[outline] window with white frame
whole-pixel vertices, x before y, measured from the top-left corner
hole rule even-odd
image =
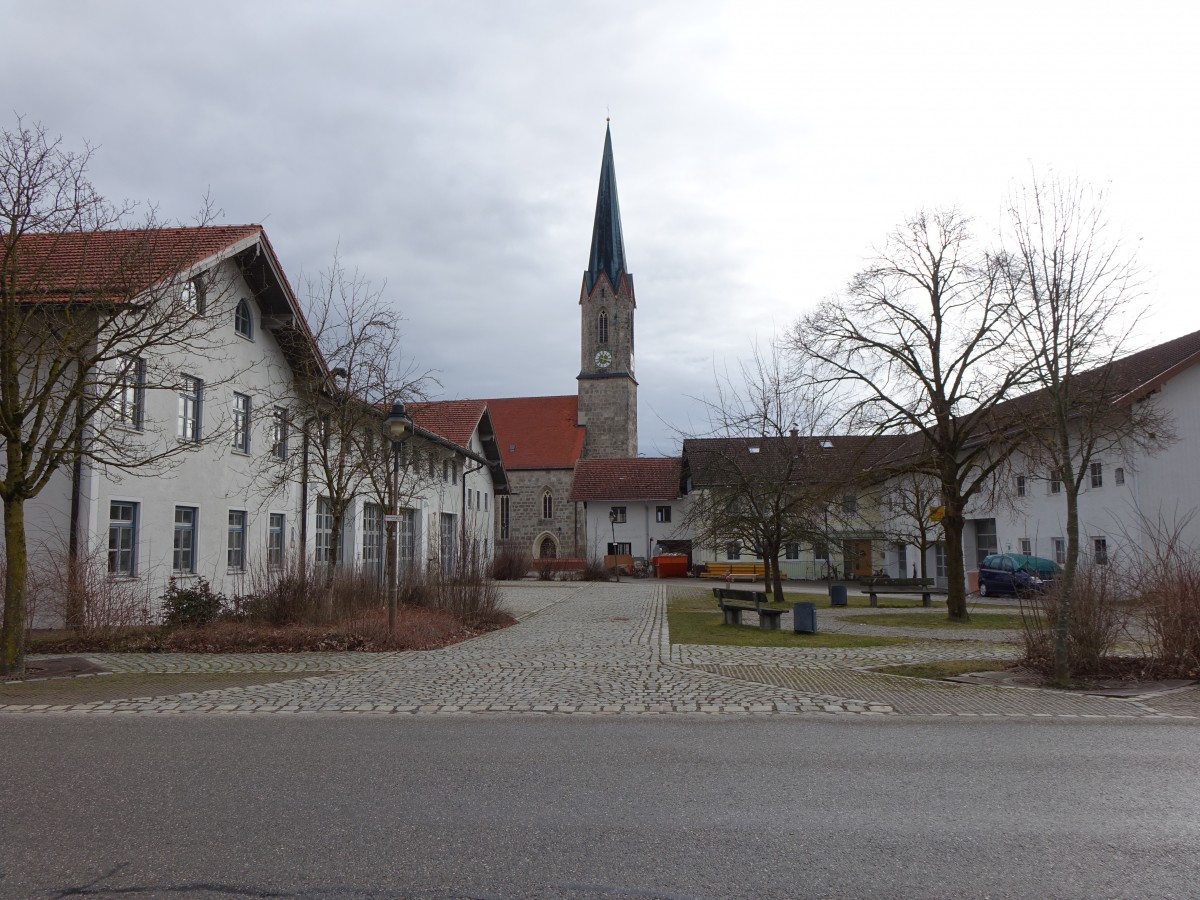
[[[1025,538],[1019,539],[1019,552],[1022,554],[1027,556],[1032,555],[1032,543],[1031,539]]]
[[[797,542],[787,542],[785,545],[785,560],[798,560],[800,557],[800,544]]]
[[[450,462],[447,460],[442,460],[442,480],[444,483],[448,483],[450,479],[449,468],[450,470]]]
[[[1116,486],[1124,485],[1125,481],[1125,473],[1123,467],[1117,467],[1114,471],[1114,479]]]
[[[137,574],[137,554],[136,549],[139,503],[130,501],[114,501],[110,501],[110,514],[108,560],[108,572],[112,575],[132,577]]]
[[[1016,492],[1018,497],[1025,497],[1026,495],[1027,488],[1025,475],[1016,475]]]
[[[440,533],[439,537],[440,559],[443,573],[449,573],[453,571],[456,559],[457,518],[454,514],[442,513],[440,520]]]
[[[656,523],[670,523],[672,520],[672,507],[668,505],[666,506],[656,506]]]
[[[450,464],[451,468],[451,479],[453,484],[457,485],[458,481],[458,463],[456,460],[452,460]]]
[[[1107,541],[1105,537],[1093,537],[1093,552],[1094,560],[1097,565],[1107,565],[1109,560],[1108,554]]]
[[[284,513],[269,513],[267,544],[267,565],[274,570],[282,568],[284,561],[286,519]]]
[[[1103,487],[1103,468],[1102,463],[1092,463],[1090,466],[1090,486],[1095,489]]]
[[[409,571],[413,567],[416,556],[417,532],[417,511],[410,508],[400,509],[399,514],[401,518],[398,524],[397,538],[398,544],[398,566],[401,571]]]
[[[250,447],[251,397],[240,393],[233,393],[233,449],[242,453],[249,453]]]
[[[246,533],[247,513],[243,510],[229,510],[228,515],[227,542],[227,568],[231,571],[243,571],[245,567]]]
[[[1059,472],[1056,470],[1050,473],[1048,484],[1049,486],[1049,493],[1052,495],[1057,495],[1061,493],[1063,485],[1061,476]]]
[[[286,459],[288,455],[289,421],[289,417],[287,409],[283,407],[274,407],[272,421],[272,441],[271,454],[278,459]]]
[[[206,312],[206,288],[202,278],[197,277],[189,280],[182,285],[180,295],[182,304],[187,311],[203,316]]]
[[[178,411],[177,436],[183,441],[199,441],[201,437],[203,382],[198,378],[184,375],[178,395]]]
[[[847,494],[843,496],[841,504],[843,514],[856,514],[858,511],[858,498],[854,495]]]
[[[253,340],[253,320],[251,310],[248,301],[244,298],[238,300],[235,310],[235,314],[234,318],[235,330],[238,335],[249,340]]]
[[[627,508],[624,506],[613,506],[610,510],[610,521],[617,524],[627,523]]]
[[[314,554],[315,560],[320,563],[327,563],[331,561],[331,555],[333,524],[333,517],[331,504],[328,498],[318,497],[316,503],[315,517]]]
[[[940,578],[947,578],[947,557],[945,544],[941,542],[937,542],[934,546],[935,555],[935,577]]]
[[[379,504],[371,503],[365,503],[363,507],[363,536],[362,559],[365,568],[378,573],[382,572],[385,544],[383,510]]]
[[[125,356],[120,359],[115,392],[112,404],[114,414],[119,424],[138,430],[143,429],[145,394],[145,361],[139,356]]]
[[[628,556],[632,555],[632,544],[628,542],[609,542],[607,545],[607,555]]]
[[[726,560],[739,560],[741,556],[741,546],[739,542],[735,541],[727,543],[726,547]]]
[[[1066,563],[1066,542],[1065,538],[1052,538],[1052,544],[1054,556],[1054,561],[1061,565]]]
[[[195,507],[176,506],[174,512],[174,527],[172,569],[177,574],[191,574],[196,572],[196,560],[198,512]]]

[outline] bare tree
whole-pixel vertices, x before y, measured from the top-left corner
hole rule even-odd
[[[908,433],[921,436],[922,446],[912,466],[937,478],[943,503],[948,585],[948,616],[955,621],[967,620],[963,539],[966,505],[1016,447],[992,426],[996,406],[1017,392],[1027,380],[1027,368],[1010,346],[1021,334],[1017,307],[1006,292],[997,259],[977,248],[967,221],[954,211],[919,213],[894,232],[877,259],[852,279],[843,296],[826,301],[794,325],[787,343],[801,366],[818,368],[817,374],[801,378],[811,391],[840,385],[857,391],[856,424],[877,434]]]
[[[1109,453],[1137,448],[1152,450],[1168,439],[1171,426],[1152,400],[1137,402],[1126,396],[1139,382],[1117,360],[1128,351],[1129,335],[1142,311],[1135,306],[1141,294],[1136,260],[1109,233],[1102,211],[1103,197],[1081,184],[1035,178],[1031,185],[1015,196],[1008,211],[1009,253],[1005,270],[1008,290],[1024,314],[1019,318],[1021,343],[1032,359],[1031,374],[1038,391],[1017,402],[1028,439],[1028,456],[1047,463],[1054,478],[1061,483],[1066,510],[1066,558],[1058,596],[1053,679],[1064,686],[1069,680],[1068,639],[1072,609],[1072,590],[1080,557],[1079,495],[1094,476],[1092,465]]]
[[[941,506],[938,482],[933,476],[919,472],[908,472],[900,475],[888,483],[885,503],[888,507],[890,532],[893,538],[898,542],[912,547],[917,551],[920,563],[920,578],[928,579],[928,552],[936,543],[940,528],[937,522],[937,508]],[[902,577],[908,573],[900,572]]]
[[[779,560],[788,542],[819,542],[824,531],[825,511],[832,500],[831,491],[841,495],[841,486],[830,481],[820,440],[813,438],[832,418],[829,408],[831,395],[804,393],[786,376],[777,350],[765,352],[756,347],[749,361],[741,365],[738,378],[717,379],[716,400],[707,402],[712,437],[685,439],[684,449],[694,486],[686,523],[704,540],[715,546],[731,540],[758,550],[764,561],[767,581],[776,601],[783,602],[783,591]]]
[[[205,318],[222,300],[191,272],[192,266],[228,245],[203,228],[161,229],[150,212],[132,230],[124,228],[137,210],[108,202],[95,189],[86,175],[93,150],[70,151],[41,127],[18,120],[15,128],[0,133],[0,444],[4,445],[0,495],[4,508],[5,573],[3,629],[0,633],[0,674],[23,672],[28,562],[24,504],[37,497],[60,471],[78,473],[87,464],[110,474],[155,468],[176,455],[195,451],[201,440],[176,441],[173,429],[153,428],[140,398],[150,389],[181,389],[177,361],[182,356],[220,357],[223,351]],[[206,440],[220,436],[210,428]]]
[[[431,374],[420,371],[403,355],[401,345],[401,316],[378,289],[357,271],[347,271],[336,253],[329,267],[305,282],[305,313],[323,364],[301,372],[294,388],[280,400],[288,404],[290,424],[278,426],[299,431],[302,452],[271,460],[269,476],[278,487],[299,479],[305,493],[311,483],[318,492],[318,526],[328,540],[315,547],[317,563],[323,565],[328,579],[344,557],[342,538],[348,513],[359,498],[371,498],[389,510],[400,496],[410,496],[421,485],[421,467],[414,464],[417,451],[408,449],[410,463],[399,470],[400,480],[392,484],[393,462],[391,447],[383,433],[383,422],[393,401],[421,399],[433,381]],[[302,553],[301,567],[308,562]]]

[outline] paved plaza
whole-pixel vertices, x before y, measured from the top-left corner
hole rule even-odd
[[[1158,696],[1118,699],[1047,690],[962,684],[894,676],[873,671],[876,667],[941,659],[1014,659],[1020,654],[1011,632],[973,632],[974,640],[945,640],[933,629],[897,629],[841,623],[835,610],[821,610],[821,631],[905,633],[913,643],[867,648],[798,648],[670,645],[666,613],[667,586],[660,582],[592,583],[534,582],[503,587],[507,607],[520,619],[519,624],[441,650],[386,653],[205,654],[97,654],[87,657],[111,674],[244,676],[236,686],[186,693],[69,703],[23,703],[0,705],[0,713],[114,715],[259,714],[292,715],[486,715],[490,714],[623,715],[822,715],[1059,718],[1200,721],[1200,689],[1194,687]]]

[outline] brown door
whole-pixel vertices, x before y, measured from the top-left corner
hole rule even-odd
[[[873,574],[871,552],[871,542],[867,540],[844,540],[843,545],[843,553],[847,578],[856,578],[869,577]]]

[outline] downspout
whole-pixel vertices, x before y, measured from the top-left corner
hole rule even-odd
[[[300,499],[300,547],[299,564],[300,578],[302,582],[306,579],[308,522],[307,517],[309,469],[309,439],[308,428],[309,424],[306,421],[302,438],[301,482]]]

